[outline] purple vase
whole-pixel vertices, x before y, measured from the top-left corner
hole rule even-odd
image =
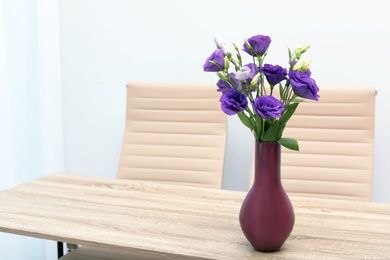
[[[242,204],[239,217],[241,228],[246,238],[256,250],[267,252],[278,251],[290,234],[294,226],[295,216],[292,205],[281,183],[280,172],[281,146],[276,142],[256,142],[255,151],[255,176],[253,184]]]

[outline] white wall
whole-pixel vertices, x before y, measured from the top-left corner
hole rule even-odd
[[[267,34],[273,39],[267,61],[281,65],[287,62],[287,47],[295,48],[296,43],[311,43],[310,55],[313,59],[312,68],[313,76],[320,87],[335,85],[351,87],[373,85],[378,89],[377,104],[374,179],[374,201],[390,202],[390,191],[387,187],[390,183],[390,161],[387,157],[387,147],[390,147],[389,124],[386,118],[390,105],[387,99],[390,95],[388,84],[390,34],[390,21],[387,2],[379,0],[368,1],[364,0],[292,1],[269,1],[249,0],[243,1],[221,0],[208,1],[204,0],[190,1],[172,0],[168,1],[154,0],[131,1],[125,0],[60,0],[60,20],[64,124],[65,168],[67,172],[111,177],[115,176],[124,125],[125,85],[128,80],[180,82],[216,82],[216,77],[211,73],[204,73],[201,66],[214,49],[213,37],[218,34],[228,42],[242,43],[243,39],[256,34]],[[223,188],[243,190],[247,188],[252,149],[252,137],[236,118],[230,118],[227,163]]]

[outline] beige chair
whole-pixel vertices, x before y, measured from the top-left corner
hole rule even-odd
[[[213,84],[172,84],[129,82],[127,88],[126,125],[120,157],[117,177],[124,179],[133,179],[184,185],[198,186],[221,189],[226,139],[227,117],[221,110],[218,102],[220,95]],[[158,259],[139,255],[121,255],[121,253],[90,247],[82,246],[61,257],[62,260],[81,259]]]
[[[213,84],[174,84],[128,83],[127,115],[125,132],[119,166],[118,178],[133,179],[140,179],[176,183],[214,188],[221,188],[222,175],[226,136],[226,125],[227,119],[221,110],[218,100],[220,95]]]
[[[285,137],[295,138],[299,141],[300,151],[296,152],[283,148],[282,152],[281,173],[283,186],[290,195],[357,200],[371,201],[374,142],[375,102],[376,91],[374,87],[355,88],[339,87],[321,87],[319,101],[306,101],[298,106],[297,111],[288,123],[284,133]],[[250,184],[254,183],[252,172]]]

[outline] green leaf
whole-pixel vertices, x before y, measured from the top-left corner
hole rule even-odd
[[[246,126],[253,131],[254,129],[254,125],[250,119],[245,113],[241,111],[242,112],[238,112],[237,114],[241,122]]]
[[[273,118],[268,118],[270,119],[266,119],[264,125],[264,131],[267,131],[271,126],[274,122],[276,120]]]
[[[285,110],[279,121],[279,129],[277,137],[277,140],[281,138],[283,134],[284,129],[289,119],[291,118],[295,111],[299,103],[295,103],[288,105]]]
[[[277,140],[279,125],[279,121],[277,120],[275,120],[270,126],[267,131],[266,131],[264,136],[262,140],[264,142],[275,142]]]
[[[292,138],[280,138],[277,142],[283,146],[287,148],[292,150],[299,151],[299,145],[297,140]]]
[[[283,127],[284,127],[290,118],[291,118],[295,111],[299,103],[294,103],[287,106],[286,109],[281,117],[279,121],[280,121],[280,126]]]
[[[304,102],[304,100],[296,97],[292,99],[291,102],[297,103]]]
[[[259,134],[259,138],[260,138],[263,128],[263,120],[261,116],[256,113],[255,116],[255,120],[257,132]]]
[[[281,100],[284,100],[284,91],[283,87],[281,83],[279,83],[279,91]]]

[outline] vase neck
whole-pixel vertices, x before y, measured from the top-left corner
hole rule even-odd
[[[255,147],[255,182],[259,181],[269,183],[280,183],[280,173],[281,151],[281,147],[279,143],[275,142],[256,142]]]

